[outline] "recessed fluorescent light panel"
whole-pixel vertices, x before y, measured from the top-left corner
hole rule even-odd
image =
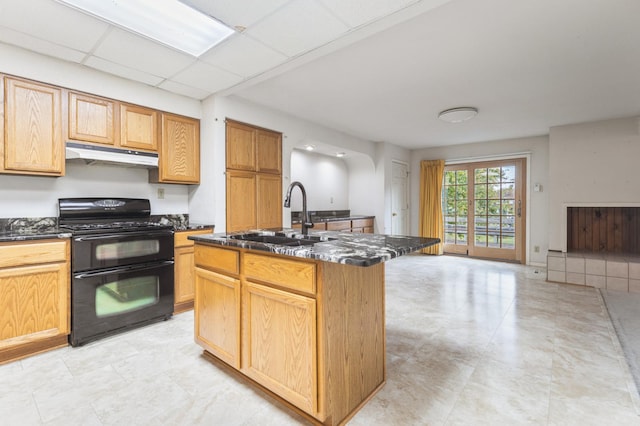
[[[57,0],[60,2],[113,24],[189,54],[198,57],[231,35],[235,31],[220,22],[176,0]]]

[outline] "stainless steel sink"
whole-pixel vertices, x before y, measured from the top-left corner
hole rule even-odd
[[[317,236],[301,235],[298,237],[288,237],[284,235],[266,235],[258,233],[249,233],[243,234],[230,235],[228,238],[232,239],[279,245],[292,246],[300,246],[313,245],[320,242],[335,240],[335,238],[329,238]]]

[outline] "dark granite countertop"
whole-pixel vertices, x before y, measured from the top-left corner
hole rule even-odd
[[[25,217],[23,218],[0,218],[0,242],[6,242],[43,239],[56,238],[70,238],[71,234],[68,230],[58,228],[58,217]],[[210,224],[190,223],[187,214],[174,214],[172,215],[157,215],[149,217],[152,222],[173,226],[175,231],[182,231],[204,229],[214,229],[214,225]]]
[[[313,245],[292,245],[258,242],[233,238],[243,234],[250,234],[257,237],[264,236],[286,237],[302,239],[302,235],[298,230],[289,229],[281,230],[255,230],[228,234],[224,233],[218,233],[190,236],[189,239],[199,242],[270,252],[282,255],[359,266],[371,266],[413,252],[440,242],[438,238],[426,238],[410,236],[324,231],[309,232],[309,236],[319,241]]]
[[[35,229],[13,230],[0,232],[0,242],[14,242],[19,241],[34,240],[58,238],[71,238],[71,233],[65,230],[61,230],[56,228],[51,228],[49,229]]]
[[[213,230],[216,226],[212,224],[204,224],[190,223],[188,224],[183,226],[175,227],[175,231],[188,231],[204,229],[209,229]]]

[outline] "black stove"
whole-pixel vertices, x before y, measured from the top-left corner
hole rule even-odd
[[[71,231],[71,333],[69,340],[72,346],[78,346],[100,338],[158,321],[168,319],[172,316],[174,299],[174,234],[172,226],[150,221],[150,203],[148,199],[114,198],[59,198],[59,227]]]
[[[171,225],[150,222],[150,203],[148,199],[119,198],[67,198],[59,200],[59,227],[71,231],[74,235],[155,230],[172,229]]]

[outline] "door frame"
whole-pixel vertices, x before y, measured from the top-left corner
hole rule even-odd
[[[500,155],[494,155],[456,158],[445,160],[445,166],[467,163],[480,163],[484,162],[517,159],[523,159],[525,170],[524,175],[526,178],[523,188],[523,202],[524,204],[525,222],[522,248],[524,256],[522,264],[526,265],[530,264],[530,249],[528,245],[530,240],[531,231],[530,198],[532,185],[531,178],[531,151],[525,151],[521,152],[517,152]]]

